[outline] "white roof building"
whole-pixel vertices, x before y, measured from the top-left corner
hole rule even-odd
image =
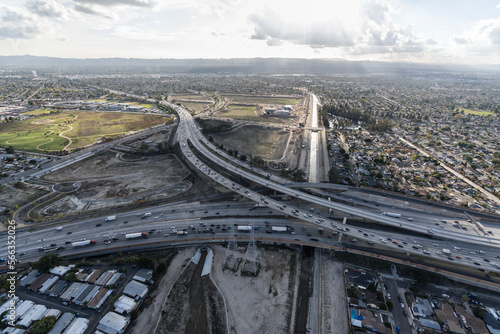
[[[21,318],[22,319],[15,324],[19,326],[27,328],[33,323],[36,321],[41,319],[45,313],[46,313],[47,309],[44,305],[37,305],[39,304],[35,305],[26,312]]]
[[[120,315],[114,312],[108,312],[99,322],[97,329],[98,330],[107,334],[113,334],[122,333],[127,326],[129,322],[129,318]]]
[[[64,330],[63,334],[84,334],[88,326],[89,320],[85,318],[77,317],[79,318],[74,319],[68,327]]]
[[[49,272],[54,275],[61,276],[65,275],[65,274],[71,270],[71,266],[58,266],[53,268],[52,267]]]
[[[133,309],[134,310],[137,304],[135,300],[131,298],[124,295],[123,295],[118,298],[118,299],[114,304],[115,308],[115,312],[116,312],[120,314],[126,313],[130,313]]]

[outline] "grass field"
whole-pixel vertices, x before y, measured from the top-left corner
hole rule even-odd
[[[43,116],[36,118],[16,122],[0,123],[0,147],[12,146],[17,149],[35,152],[54,151],[62,150],[68,145],[69,150],[95,143],[97,139],[106,136],[119,135],[167,122],[171,119],[160,116],[112,112],[67,111],[62,113]],[[63,138],[62,135],[70,139]]]
[[[216,114],[219,116],[233,118],[238,119],[242,119],[242,117],[246,119],[249,118],[254,118],[258,117],[255,111],[255,107],[250,106],[230,105],[228,110],[219,112]]]
[[[201,112],[208,108],[211,105],[208,103],[204,103],[186,102],[181,102],[182,106],[183,106],[192,111],[196,114]]]
[[[299,103],[303,98],[284,97],[262,96],[237,95],[236,95],[223,96],[230,100],[230,102],[237,103],[241,103],[257,105],[260,104],[268,104],[289,105],[295,105]]]
[[[483,116],[494,115],[495,113],[488,111],[480,111],[472,110],[464,108],[460,108],[460,111],[462,111],[466,114],[470,114]]]

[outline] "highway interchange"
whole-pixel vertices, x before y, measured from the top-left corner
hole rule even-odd
[[[17,232],[17,258],[23,262],[33,261],[45,253],[41,251],[54,245],[66,248],[59,250],[62,256],[72,256],[87,251],[92,247],[92,252],[115,252],[119,249],[146,244],[180,245],[184,243],[219,242],[228,239],[231,232],[246,240],[249,236],[236,232],[233,224],[252,225],[258,229],[255,238],[272,238],[299,244],[312,241],[320,246],[345,244],[353,246],[362,245],[367,248],[385,249],[450,261],[491,271],[497,270],[500,229],[491,224],[485,227],[493,233],[481,233],[473,223],[460,218],[460,226],[469,226],[467,231],[452,226],[454,218],[450,216],[437,216],[401,207],[389,207],[403,213],[402,218],[393,218],[381,215],[381,206],[369,200],[369,195],[356,206],[344,204],[310,194],[287,186],[289,180],[273,176],[219,150],[202,135],[191,114],[177,105],[167,104],[178,112],[179,120],[177,139],[187,162],[208,180],[247,198],[250,202],[194,203],[179,202],[118,214],[116,221],[104,222],[104,216],[63,225],[63,231],[55,231],[55,226],[43,230]],[[294,200],[285,202],[265,196],[258,192],[244,187],[206,165],[203,161],[210,161],[211,166],[216,165],[218,171],[223,169],[259,185],[261,189],[267,189],[291,196]],[[359,228],[344,220],[328,218],[331,209],[338,218],[339,213],[372,221],[387,227],[381,232],[376,226]],[[69,243],[83,239],[97,240],[97,245],[73,249]],[[148,232],[150,236],[146,239],[125,240],[124,234],[133,232]],[[289,226],[294,229],[286,233],[264,233],[271,226]],[[172,228],[188,230],[188,235],[180,236],[172,234]],[[268,207],[251,210],[255,202]],[[450,249],[451,255],[443,254],[441,249]],[[147,212],[152,212],[151,217],[140,219]],[[6,251],[1,251],[0,257],[6,257]],[[67,164],[71,157],[59,163]],[[318,233],[321,227],[325,233]]]

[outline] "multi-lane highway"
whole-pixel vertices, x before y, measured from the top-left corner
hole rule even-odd
[[[209,176],[213,176],[208,169],[194,154],[189,148],[188,141],[202,154],[213,163],[258,184],[311,203],[342,212],[389,226],[413,232],[426,234],[430,237],[434,237],[436,233],[434,229],[415,224],[411,221],[406,221],[381,215],[380,213],[331,201],[287,187],[279,178],[273,177],[273,180],[269,180],[265,172],[249,166],[235,159],[220,151],[202,136],[191,115],[186,110],[174,105],[170,105],[178,111],[181,121],[178,130],[179,139],[183,153],[190,161],[194,161],[197,168]],[[482,245],[486,243],[490,247],[500,247],[500,241],[497,237],[477,235],[453,230],[442,230],[438,232],[440,238]],[[249,191],[241,194],[251,200],[259,202],[259,194]],[[214,181],[228,188],[232,188],[232,186],[213,177]],[[331,228],[331,221],[319,222],[324,228]],[[290,208],[283,210],[291,215],[296,208]],[[302,219],[299,214],[298,219]]]
[[[500,242],[496,235],[473,233],[473,226],[467,231],[451,227],[452,219],[446,227],[439,219],[449,219],[442,216],[434,219],[435,223],[407,220],[417,214],[403,211],[403,218],[393,218],[381,215],[379,208],[371,208],[367,205],[353,206],[332,201],[286,186],[289,181],[253,167],[221,151],[210,143],[201,133],[189,112],[178,106],[162,102],[177,110],[180,120],[176,136],[187,162],[212,181],[268,209],[249,210],[253,205],[225,203],[215,203],[194,206],[181,203],[167,207],[154,208],[150,218],[139,219],[148,209],[120,214],[116,221],[104,223],[102,217],[98,220],[93,219],[65,225],[62,231],[55,232],[53,227],[47,230],[17,233],[18,253],[22,261],[34,260],[43,254],[42,250],[56,246],[66,248],[59,251],[64,255],[70,255],[85,251],[85,248],[73,248],[70,243],[83,239],[96,239],[98,245],[88,246],[95,250],[116,249],[133,245],[155,242],[159,244],[177,243],[186,241],[227,239],[234,230],[228,228],[234,224],[252,224],[259,228],[256,232],[257,238],[271,235],[264,232],[267,227],[263,218],[250,216],[262,214],[258,210],[268,210],[265,215],[277,217],[273,220],[267,218],[269,224],[280,226],[288,225],[294,229],[279,235],[280,239],[298,243],[313,241],[322,244],[351,243],[352,247],[360,245],[428,256],[445,261],[458,261],[465,265],[496,270],[498,249]],[[296,200],[287,203],[270,198],[228,179],[219,172],[223,169],[269,189],[288,195]],[[380,232],[376,227],[362,228],[327,218],[329,210],[361,218],[394,228],[389,232]],[[125,240],[124,235],[133,232],[149,232],[149,239]],[[182,236],[172,235],[172,227],[186,229],[189,234]],[[208,218],[212,232],[199,224]],[[210,166],[217,166],[217,172],[203,162],[210,161]],[[405,231],[412,233],[412,237],[406,236]],[[449,249],[450,253],[443,253],[443,249]],[[285,215],[293,219],[283,219]],[[317,209],[310,212],[311,207]]]

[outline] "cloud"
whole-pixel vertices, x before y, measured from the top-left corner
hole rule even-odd
[[[10,38],[27,39],[33,39],[45,31],[45,27],[40,18],[24,10],[6,7],[0,7],[0,39]]]
[[[108,11],[100,7],[91,5],[84,5],[76,3],[74,5],[74,9],[79,12],[86,14],[98,16],[103,17],[109,19],[116,19],[117,17],[115,13],[111,12]]]
[[[157,5],[157,2],[154,0],[72,0],[79,3],[83,5],[88,4],[96,4],[102,6],[108,7],[109,6],[117,6],[124,5],[140,7],[144,7],[151,8]]]
[[[67,14],[67,9],[61,4],[54,0],[28,0],[25,5],[28,10],[32,13],[36,14],[43,17],[60,18],[65,18]]]
[[[342,27],[332,25],[325,22],[312,22],[306,25],[301,25],[296,22],[291,22],[286,18],[280,16],[273,12],[267,12],[259,14],[254,14],[250,15],[249,20],[254,26],[254,32],[250,39],[270,40],[277,40],[288,41],[297,44],[309,45],[313,47],[333,47],[353,45],[353,41],[348,32]],[[277,43],[274,41],[273,44]]]
[[[456,43],[457,44],[463,45],[468,44],[469,44],[469,43],[468,39],[463,37],[456,36],[452,38],[452,41]]]

